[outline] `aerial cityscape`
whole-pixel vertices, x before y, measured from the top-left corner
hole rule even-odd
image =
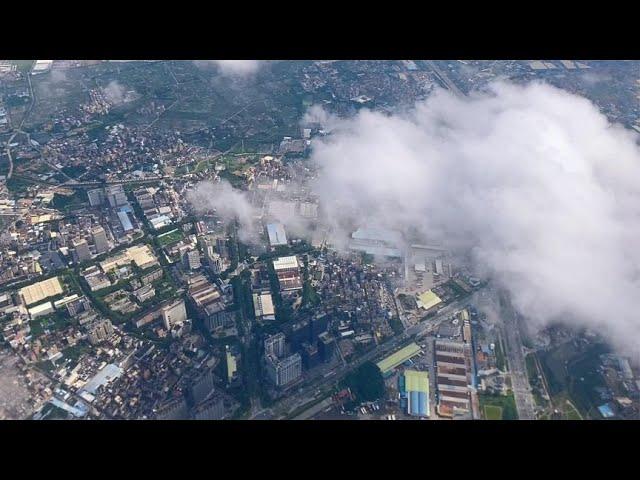
[[[640,61],[527,60],[0,60],[0,420],[640,420],[640,323],[635,308],[640,289]]]

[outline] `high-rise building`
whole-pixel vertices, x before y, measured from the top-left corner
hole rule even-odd
[[[68,313],[72,318],[78,315],[91,309],[91,304],[86,297],[82,296],[66,304],[66,308]]]
[[[272,355],[266,356],[267,373],[272,382],[279,387],[288,385],[301,377],[302,373],[302,360],[300,354],[296,353],[287,357],[280,359]]]
[[[93,241],[95,245],[96,253],[99,254],[109,251],[109,246],[105,230],[102,226],[97,226],[92,229],[92,233]]]
[[[220,254],[214,252],[210,255],[207,254],[207,261],[212,271],[216,274],[220,274],[224,269],[223,259]]]
[[[224,404],[223,397],[216,394],[214,396],[195,408],[194,413],[194,418],[197,420],[219,420],[224,418],[226,412]]]
[[[336,342],[334,337],[327,332],[321,333],[318,338],[318,349],[321,357],[324,362],[329,362],[333,358],[336,347]]]
[[[75,257],[77,264],[87,260],[91,259],[91,255],[88,244],[87,244],[86,240],[82,239],[76,239],[72,241],[72,245],[75,251]]]
[[[268,336],[264,341],[265,356],[270,355],[280,358],[284,356],[285,352],[285,335],[281,332],[274,335]]]
[[[206,400],[214,390],[214,380],[212,371],[207,371],[192,381],[189,387],[189,398],[192,402],[194,406]]]
[[[303,343],[302,346],[301,355],[303,364],[306,369],[310,369],[313,368],[321,363],[320,355],[317,346],[309,343]]]
[[[112,323],[109,319],[104,319],[93,323],[89,328],[88,335],[88,340],[90,344],[95,345],[102,341],[107,339],[114,331]]]
[[[185,304],[184,300],[180,299],[166,306],[162,310],[162,316],[165,327],[168,330],[177,323],[183,322],[187,319]]]
[[[127,198],[122,185],[111,185],[105,189],[105,195],[108,202],[111,207],[116,207],[124,205],[128,203]]]
[[[216,249],[223,259],[228,259],[229,257],[229,250],[227,244],[226,239],[222,238],[217,238],[216,241]]]
[[[183,398],[177,400],[173,400],[166,404],[159,407],[155,417],[159,420],[184,420],[189,418],[189,409],[186,400]]]
[[[318,337],[322,333],[328,330],[329,316],[325,312],[316,316],[312,317],[311,322],[311,343],[315,344]]]
[[[200,256],[198,250],[190,250],[185,252],[183,256],[183,263],[184,267],[190,270],[195,270],[201,267]]]
[[[104,191],[102,188],[98,188],[87,191],[87,194],[89,201],[91,207],[99,206],[103,204],[105,200]]]

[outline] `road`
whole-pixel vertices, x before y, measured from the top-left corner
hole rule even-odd
[[[512,381],[512,387],[519,417],[519,419],[532,420],[536,419],[535,410],[535,404],[527,374],[520,329],[520,319],[517,313],[513,307],[506,293],[500,293],[501,317],[504,323],[504,333],[505,345]]]
[[[8,180],[12,177],[14,165],[13,164],[13,160],[11,154],[11,148],[10,146],[18,132],[14,132],[7,142],[6,145],[6,152],[9,162],[9,170],[6,178]]]
[[[6,153],[9,160],[9,170],[6,179],[8,180],[12,178],[14,168],[13,161],[11,154],[11,148],[10,146],[13,140],[18,133],[26,133],[22,131],[22,126],[24,125],[25,121],[32,111],[35,104],[35,97],[32,86],[31,79],[31,75],[29,71],[27,74],[27,78],[30,95],[31,102],[28,109],[25,113],[20,123],[10,138],[7,142],[6,147]],[[26,134],[28,138],[28,134]]]
[[[426,65],[434,72],[442,84],[449,90],[453,92],[456,96],[464,97],[465,95],[447,75],[444,71],[443,71],[436,65],[434,61],[425,61]]]

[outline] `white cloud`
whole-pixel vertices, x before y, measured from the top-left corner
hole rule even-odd
[[[239,232],[241,241],[246,241],[255,231],[256,226],[255,219],[259,212],[250,203],[245,192],[233,188],[229,182],[224,179],[219,182],[204,181],[199,183],[187,194],[187,198],[194,208],[196,212],[203,213],[214,213],[224,221],[227,222],[237,219],[239,223]]]
[[[126,98],[126,89],[116,80],[112,80],[103,90],[106,100],[113,105],[118,105],[124,102]]]
[[[588,100],[544,84],[535,83],[524,86],[496,82],[485,92],[462,99],[440,90],[407,112],[391,116],[364,110],[351,119],[340,119],[312,110],[310,117],[326,121],[333,134],[315,141],[311,158],[321,167],[321,174],[314,186],[334,227],[360,222],[373,222],[404,231],[414,227],[430,238],[444,240],[460,254],[471,256],[476,267],[487,273],[511,292],[515,305],[536,327],[558,320],[596,330],[627,351],[637,354],[640,329],[636,301],[640,296],[640,250],[637,245],[640,234],[640,154],[635,134],[611,123]]]
[[[257,60],[199,60],[194,63],[201,68],[208,68],[212,66],[216,67],[222,75],[236,78],[241,77],[247,77],[256,73],[260,69],[264,62]]]

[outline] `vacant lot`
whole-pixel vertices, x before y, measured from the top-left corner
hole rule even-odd
[[[489,395],[483,394],[478,396],[481,409],[484,415],[485,419],[490,420],[496,419],[507,420],[517,420],[518,418],[517,410],[514,397],[512,391],[507,395]],[[498,408],[500,411],[500,416],[498,419]]]

